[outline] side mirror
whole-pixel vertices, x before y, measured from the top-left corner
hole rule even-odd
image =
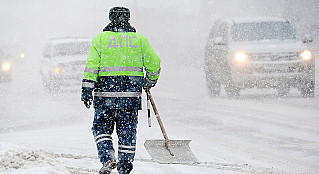
[[[222,37],[216,37],[214,38],[213,39],[213,44],[216,45],[226,45],[226,44]]]
[[[310,34],[305,34],[302,40],[304,44],[305,43],[309,43],[313,42],[313,36]]]

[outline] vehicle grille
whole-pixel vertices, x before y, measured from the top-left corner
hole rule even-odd
[[[81,71],[83,72],[85,68],[86,62],[87,61],[74,61],[74,62],[59,64],[59,66],[63,69],[68,72]]]
[[[281,61],[294,60],[298,60],[298,53],[296,52],[282,52],[280,53],[255,53],[249,54],[252,61]]]

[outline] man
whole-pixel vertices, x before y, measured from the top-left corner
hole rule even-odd
[[[104,28],[102,33],[98,34],[92,41],[88,56],[82,84],[82,90],[81,99],[88,109],[92,102],[95,110],[92,130],[98,150],[100,161],[103,165],[99,174],[109,174],[117,165],[117,169],[120,174],[129,174],[133,168],[133,163],[136,147],[136,132],[138,117],[138,110],[141,110],[141,103],[142,87],[145,89],[154,87],[160,74],[160,59],[152,48],[147,39],[137,33],[135,29],[129,24],[130,14],[129,9],[122,7],[113,7],[109,13],[109,18],[111,22]],[[112,135],[114,128],[115,124],[118,138],[118,163],[116,163],[115,152],[112,141]],[[146,72],[146,75],[144,79],[143,66]],[[94,100],[92,93],[94,90]]]

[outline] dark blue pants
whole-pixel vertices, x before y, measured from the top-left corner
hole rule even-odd
[[[135,154],[136,146],[136,132],[138,120],[138,110],[117,110],[119,109],[112,110],[108,110],[97,107],[96,106],[92,130],[94,136],[98,151],[99,158],[101,163],[103,164],[108,161],[115,161],[115,152],[113,146],[112,138],[112,134],[114,129],[114,125],[116,125],[116,130],[118,137],[118,163],[117,168],[120,173],[129,173],[133,168],[133,164]]]

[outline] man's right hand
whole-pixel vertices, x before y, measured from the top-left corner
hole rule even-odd
[[[145,77],[144,80],[143,88],[144,90],[149,89],[155,86],[157,82],[157,80],[151,80],[147,77]]]

